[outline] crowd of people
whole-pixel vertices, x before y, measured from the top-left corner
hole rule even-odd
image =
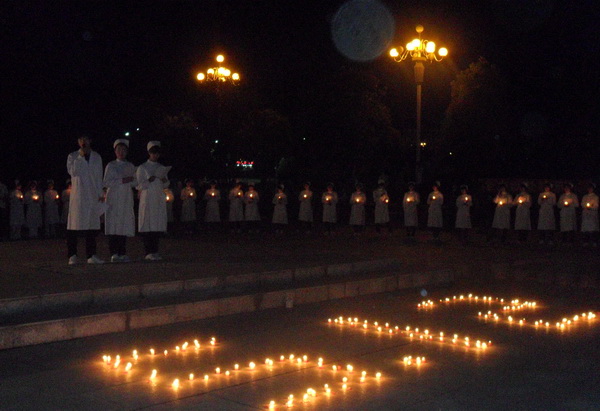
[[[103,262],[96,254],[96,236],[102,225],[109,242],[111,262],[127,262],[126,239],[135,235],[137,218],[137,232],[144,238],[145,260],[160,260],[159,240],[177,216],[186,234],[194,233],[201,219],[209,229],[222,224],[222,204],[226,202],[227,222],[232,232],[258,232],[261,228],[260,195],[253,182],[245,184],[238,180],[223,197],[216,181],[210,181],[205,191],[199,196],[192,179],[186,179],[183,187],[172,190],[168,176],[169,168],[159,163],[161,145],[158,140],[147,143],[148,161],[136,167],[127,160],[129,140],[119,139],[114,142],[115,160],[108,163],[103,172],[101,156],[92,150],[90,138],[78,138],[80,149],[68,155],[67,169],[70,176],[65,189],[59,194],[52,180],[47,181],[45,192],[40,191],[36,181],[29,183],[25,191],[17,180],[11,192],[0,182],[0,209],[7,238],[20,240],[25,227],[27,239],[39,237],[41,228],[45,237],[51,238],[62,234],[67,238],[68,264],[77,264],[77,236],[86,237],[86,262],[98,264]],[[509,230],[514,229],[520,242],[527,241],[529,232],[537,228],[540,244],[553,244],[558,222],[562,242],[573,243],[577,231],[581,232],[583,246],[597,246],[599,229],[598,213],[599,201],[593,182],[588,185],[586,194],[580,198],[574,193],[572,184],[565,183],[558,198],[551,183],[547,183],[535,199],[526,183],[522,183],[519,192],[513,197],[502,184],[493,200],[494,212],[488,240],[506,241]],[[391,200],[384,179],[380,179],[369,200],[363,185],[358,183],[351,195],[339,196],[333,183],[329,183],[320,197],[316,196],[309,182],[305,183],[295,199],[290,199],[283,184],[278,185],[273,197],[269,198],[272,229],[276,234],[282,234],[288,224],[288,204],[296,202],[298,227],[310,234],[315,220],[320,220],[324,235],[331,235],[339,223],[338,210],[342,205],[339,200],[344,197],[349,211],[348,223],[358,237],[365,230],[367,205],[371,211],[376,233],[391,231],[390,212]],[[426,223],[434,241],[438,241],[447,215],[440,183],[435,181],[423,205],[415,183],[410,183],[400,203],[408,240],[413,241],[425,208],[427,213]],[[462,242],[467,243],[472,226],[471,211],[473,200],[468,186],[463,185],[455,199],[453,225]],[[539,211],[536,226],[533,220],[531,210],[537,205]],[[197,204],[203,200],[202,217]]]

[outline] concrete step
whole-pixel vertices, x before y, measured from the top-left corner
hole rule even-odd
[[[332,277],[325,283],[322,279],[313,281],[313,285],[272,285],[244,291],[226,292],[206,298],[195,299],[190,296],[186,298],[170,297],[154,300],[154,304],[142,307],[134,306],[118,309],[118,305],[111,304],[95,307],[93,311],[78,310],[54,311],[58,317],[48,320],[39,319],[0,327],[0,349],[8,349],[18,347],[72,339],[162,325],[273,308],[291,308],[295,305],[313,303],[336,299],[429,286],[441,286],[449,284],[454,280],[454,273],[450,270],[403,274],[384,272],[373,272],[368,275],[356,274],[345,277]]]

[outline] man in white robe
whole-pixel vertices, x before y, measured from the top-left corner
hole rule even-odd
[[[72,185],[67,223],[67,233],[68,263],[72,265],[77,263],[77,235],[84,235],[86,239],[86,254],[87,262],[91,264],[100,264],[104,262],[96,254],[96,236],[100,228],[100,218],[103,208],[103,191],[102,182],[103,178],[102,161],[100,155],[91,149],[91,139],[85,135],[77,139],[80,149],[69,154],[67,161],[67,169],[71,179]]]

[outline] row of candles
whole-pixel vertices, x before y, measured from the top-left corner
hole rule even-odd
[[[40,196],[39,194],[35,193],[33,193],[31,197],[33,201],[39,201],[41,197]],[[15,194],[16,198],[23,200],[24,198],[24,196],[22,192],[19,192]],[[57,193],[55,196],[55,200],[59,200],[60,198],[60,197]]]
[[[402,329],[397,325],[393,326],[388,322],[381,324],[377,321],[370,323],[369,320],[361,320],[349,317],[345,319],[343,316],[334,319],[328,318],[328,324],[336,324],[341,326],[348,325],[354,328],[358,327],[364,330],[371,330],[379,334],[384,333],[391,336],[396,335],[403,335],[412,340],[417,337],[422,341],[430,341],[434,340],[443,343],[461,344],[467,347],[472,347],[486,349],[492,344],[491,340],[486,341],[476,340],[474,344],[468,335],[460,339],[459,334],[454,333],[452,338],[446,337],[446,334],[442,331],[438,333],[431,332],[428,328],[421,331],[419,327],[413,328],[409,325]]]
[[[561,321],[552,322],[541,319],[537,320],[532,323],[527,321],[526,318],[522,318],[518,319],[514,318],[510,315],[502,321],[509,324],[517,324],[521,326],[532,324],[530,325],[536,328],[542,326],[548,329],[554,326],[554,329],[564,330],[564,329],[581,323],[585,321],[590,322],[596,319],[596,314],[590,311],[590,312],[573,315],[572,317],[563,317]],[[484,320],[492,319],[496,322],[500,322],[501,318],[498,314],[490,311],[486,313],[479,312],[478,317]]]

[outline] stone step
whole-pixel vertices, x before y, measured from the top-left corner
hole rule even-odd
[[[258,291],[242,293],[238,295],[227,295],[195,301],[177,302],[149,307],[117,311],[110,311],[89,315],[77,315],[45,321],[36,321],[0,327],[0,349],[7,349],[30,345],[80,338],[175,323],[274,308],[291,308],[295,305],[321,302],[329,300],[429,286],[441,286],[450,284],[454,279],[454,272],[447,269],[437,271],[402,274],[386,274],[359,279],[355,277],[349,280],[335,275],[331,283],[299,287],[285,287]]]

